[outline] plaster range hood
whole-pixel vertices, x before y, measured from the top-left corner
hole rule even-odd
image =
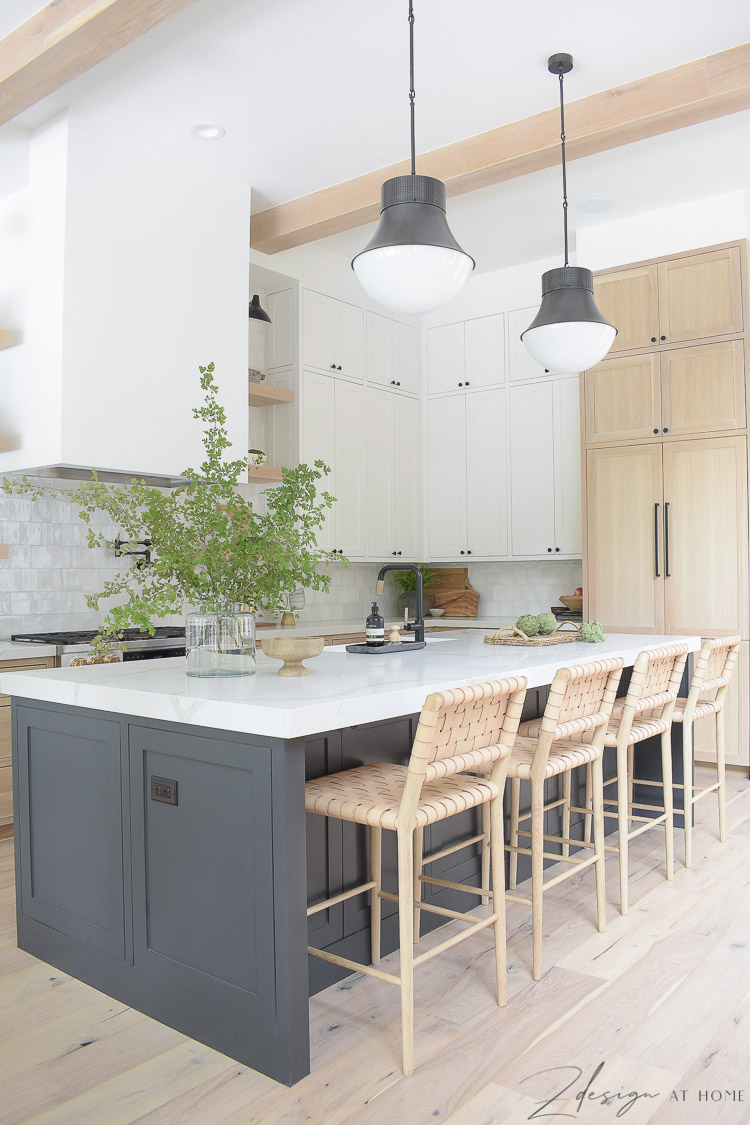
[[[22,473],[27,476],[73,480],[91,480],[92,471],[96,471],[97,479],[104,483],[117,483],[126,484],[135,478],[150,486],[156,487],[173,488],[187,482],[187,478],[180,476],[171,476],[140,472],[136,470],[131,471],[94,468],[90,466],[63,464],[61,465],[48,465],[22,469]],[[8,475],[21,475],[10,470]]]

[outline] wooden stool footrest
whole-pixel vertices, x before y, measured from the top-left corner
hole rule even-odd
[[[498,914],[493,914],[488,917],[472,924],[469,929],[457,934],[422,954],[414,958],[413,962],[414,968],[435,956],[451,948],[476,933],[495,923],[498,918]]]
[[[473,894],[481,896],[490,895],[491,891],[483,888],[461,883],[445,880],[435,877],[420,875],[419,877],[420,881],[429,884]]]
[[[400,986],[401,982],[400,977],[380,970],[331,953],[308,946],[308,953],[321,959],[356,972],[362,972],[383,981]]]
[[[484,842],[486,838],[485,832],[450,846],[442,850],[422,857],[422,866],[432,863],[464,848],[477,843]]]
[[[371,881],[339,894],[307,908],[307,916],[309,917],[325,909],[377,887],[377,882]]]

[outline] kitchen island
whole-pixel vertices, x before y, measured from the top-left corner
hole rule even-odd
[[[431,637],[423,650],[363,657],[332,646],[309,664],[309,677],[290,680],[277,677],[278,663],[260,654],[256,677],[222,680],[187,679],[183,659],[2,674],[0,689],[13,696],[13,745],[18,943],[21,948],[131,1006],[289,1085],[309,1073],[308,997],[342,972],[315,959],[308,972],[307,944],[366,961],[370,917],[365,898],[347,900],[307,919],[306,907],[361,881],[367,862],[365,835],[354,825],[315,816],[304,817],[304,779],[371,761],[407,761],[418,715],[427,693],[509,675],[525,675],[529,684],[526,717],[538,714],[557,667],[603,656],[620,656],[627,669],[641,650],[675,640],[668,637],[617,635],[596,646],[582,643],[527,649],[487,646],[475,631]],[[434,826],[426,832],[426,853],[472,833],[471,812]],[[437,862],[433,873],[450,881],[477,881],[477,855],[462,851]],[[425,888],[438,902],[463,911],[474,905],[445,887]],[[383,952],[397,945],[395,906],[384,903]],[[384,850],[384,882],[396,867]],[[699,637],[685,637],[690,651],[698,650]]]

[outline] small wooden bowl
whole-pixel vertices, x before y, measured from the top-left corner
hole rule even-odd
[[[583,599],[581,595],[561,595],[559,599],[569,610],[580,612],[582,609],[582,605]]]
[[[273,659],[281,659],[283,663],[277,674],[284,677],[298,677],[308,675],[308,670],[301,661],[320,655],[324,647],[324,637],[277,637],[262,639],[262,652]]]

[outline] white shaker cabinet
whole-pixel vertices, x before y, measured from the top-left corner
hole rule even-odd
[[[505,382],[504,318],[502,313],[474,319],[464,322],[465,370],[464,386],[469,388],[492,386]]]
[[[511,510],[511,555],[518,556],[581,555],[579,419],[578,408],[578,376],[567,379],[540,381],[510,388]]]
[[[522,333],[530,326],[538,311],[538,306],[517,310],[513,310],[508,313],[509,359],[509,377],[511,382],[526,381],[549,375],[551,372],[540,365],[532,358],[520,338]]]
[[[420,387],[419,352],[419,333],[417,328],[397,322],[393,322],[393,375],[397,387],[414,394],[419,393]]]
[[[427,329],[427,388],[429,395],[454,390],[462,387],[465,380],[464,323],[460,322]]]
[[[357,307],[305,288],[303,292],[303,340],[302,344],[303,362],[305,367],[334,372],[361,380],[364,375],[364,311]]]
[[[368,382],[415,394],[419,389],[418,352],[418,332],[416,328],[396,322],[384,316],[368,311],[366,315],[366,373]]]
[[[266,302],[266,307],[272,322],[266,326],[267,370],[290,367],[294,364],[295,312],[294,290],[290,288],[284,290],[268,292]]]
[[[302,435],[302,460],[312,465],[318,458],[330,467],[331,473],[321,481],[321,488],[337,498],[318,536],[319,545],[328,550],[337,550],[350,557],[364,556],[365,547],[365,484],[366,476],[365,449],[362,437],[365,427],[365,413],[364,388],[359,384],[305,370],[303,374]]]
[[[458,395],[428,400],[428,478],[429,558],[500,557],[507,555],[506,390],[501,389],[470,395]]]
[[[419,401],[374,386],[367,389],[368,533],[367,552],[369,556],[383,558],[397,555],[405,560],[418,558],[420,549]]]

